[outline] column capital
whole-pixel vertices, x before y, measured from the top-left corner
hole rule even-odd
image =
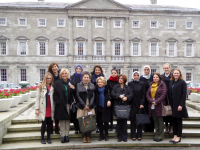
[[[106,19],[109,20],[112,18],[108,16],[107,15]]]
[[[68,16],[69,19],[72,19],[74,17],[72,16]]]
[[[87,16],[88,19],[92,19],[92,16]]]

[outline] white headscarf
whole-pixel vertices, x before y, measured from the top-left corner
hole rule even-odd
[[[147,79],[149,79],[151,75],[151,70],[149,65],[145,65],[144,68],[145,70],[146,67],[150,69],[148,70],[150,70],[148,75],[145,74],[144,69],[143,72],[143,77]]]
[[[139,76],[140,78],[140,73],[138,71],[134,71],[133,74],[133,81],[135,81],[134,79],[134,75],[136,72]],[[139,81],[139,80],[140,79],[136,80]]]

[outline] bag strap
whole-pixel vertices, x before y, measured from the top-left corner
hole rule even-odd
[[[143,108],[145,113],[146,114],[145,108]],[[140,111],[141,107],[139,110],[139,115],[140,113]]]

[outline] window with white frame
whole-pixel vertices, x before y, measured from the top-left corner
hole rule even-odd
[[[193,22],[186,22],[186,29],[193,29]]]
[[[96,55],[103,55],[103,43],[101,42],[96,42]]]
[[[7,18],[0,18],[0,26],[7,26]]]
[[[78,55],[84,55],[83,44],[83,42],[78,42]]]
[[[18,21],[18,26],[27,26],[27,19],[23,18],[19,18]]]
[[[140,28],[140,21],[133,21],[132,24],[132,28]]]
[[[2,55],[6,55],[7,53],[7,43],[5,42],[0,42],[0,54]]]
[[[115,54],[114,52],[115,56],[119,56],[120,54],[121,47],[121,43],[117,42],[116,41],[114,45],[115,47],[114,51],[115,49]]]
[[[40,69],[40,81],[43,81],[45,73],[46,73],[46,70],[44,69]]]
[[[1,69],[1,80],[2,82],[7,81],[7,69]]]
[[[186,56],[191,57],[189,56],[194,56],[192,55],[193,53],[193,44],[191,43],[187,43],[186,46]]]
[[[38,27],[46,27],[46,19],[44,19],[40,18],[39,20],[38,18]]]
[[[150,43],[150,56],[158,56],[158,43]]]
[[[39,42],[39,55],[46,55],[46,42]]]
[[[95,27],[98,28],[103,28],[103,20],[95,20]]]
[[[176,29],[176,22],[174,21],[169,21],[168,24],[168,29]]]
[[[150,28],[158,28],[158,21],[150,21]]]
[[[84,20],[83,19],[80,19],[76,20],[76,27],[84,27]]]
[[[65,19],[57,19],[57,27],[65,27]]]
[[[176,43],[168,43],[168,56],[172,56],[170,57],[176,56]]]
[[[156,73],[157,69],[151,69],[151,74],[152,74]]]
[[[58,42],[58,47],[59,55],[65,55],[65,42]]]
[[[186,72],[186,81],[192,81],[192,69],[187,69]]]
[[[134,56],[138,56],[139,54],[140,47],[138,46],[140,46],[139,43],[132,43],[132,55]]]
[[[19,54],[22,55],[27,55],[27,42],[25,41],[19,41],[18,45],[19,43]]]
[[[27,74],[26,69],[20,69],[20,81],[27,81]]]
[[[115,20],[113,21],[114,25],[114,28],[122,28],[122,20]]]

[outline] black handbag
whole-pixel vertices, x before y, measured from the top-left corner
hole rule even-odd
[[[140,108],[139,110],[139,114],[136,114],[136,121],[137,125],[151,124],[149,123],[151,123],[150,120],[149,114],[146,114],[145,109],[144,110],[145,114],[140,114]]]
[[[118,105],[114,106],[114,107],[117,120],[118,119],[127,119],[125,120],[129,119],[130,115],[131,106],[129,105]]]
[[[74,98],[74,101],[71,105],[70,109],[72,113],[76,113],[77,111],[77,109],[75,105],[76,105],[76,102]]]

